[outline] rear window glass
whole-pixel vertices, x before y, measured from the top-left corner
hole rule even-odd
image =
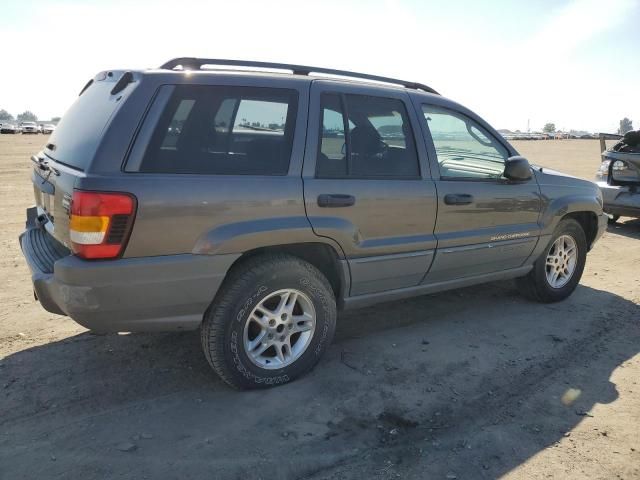
[[[95,154],[108,121],[122,101],[123,94],[111,95],[111,90],[118,79],[114,77],[114,81],[94,81],[75,101],[64,115],[49,139],[45,153],[50,157],[57,161],[84,171]]]
[[[176,87],[160,119],[145,153],[139,170],[143,172],[245,175],[285,175],[288,171],[291,153],[297,106],[297,91],[282,89],[221,86],[183,85]]]
[[[401,100],[391,98],[357,95],[322,94],[321,119],[322,128],[316,175],[321,178],[419,178],[419,167],[417,153],[410,124],[404,104]]]

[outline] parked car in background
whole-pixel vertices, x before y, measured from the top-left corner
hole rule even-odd
[[[50,134],[55,130],[55,126],[52,124],[43,124],[42,127],[42,133],[45,134]]]
[[[21,122],[20,127],[23,134],[38,134],[39,130],[38,125],[34,122]]]
[[[622,216],[640,218],[640,130],[629,132],[624,135],[622,139],[611,148],[602,152],[602,162],[596,174],[596,181],[603,195],[604,211],[608,214],[610,223],[614,223]]]
[[[539,302],[558,302],[570,296],[580,280],[588,252],[607,227],[600,192],[595,184],[532,165],[479,116],[421,83],[307,66],[180,57],[154,70],[101,72],[87,84],[34,161],[32,177],[36,206],[27,210],[27,229],[19,238],[38,300],[47,311],[67,315],[96,332],[184,330],[200,329],[202,348],[211,367],[230,385],[240,388],[260,388],[289,382],[313,368],[331,343],[339,309],[356,308],[501,279],[515,279],[523,295]],[[206,67],[245,66],[264,71],[247,73]]]
[[[0,128],[0,133],[5,134],[15,134],[20,133],[20,129],[15,124],[11,123],[3,123],[1,127]]]

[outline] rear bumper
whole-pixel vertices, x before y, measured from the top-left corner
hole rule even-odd
[[[611,186],[603,182],[597,182],[602,193],[604,203],[603,210],[608,214],[640,218],[640,194],[637,189],[633,189],[627,186]]]
[[[608,214],[621,216],[626,217],[640,218],[640,208],[636,207],[631,207],[605,204],[604,209]]]
[[[31,271],[35,294],[42,305],[49,312],[67,315],[83,326],[98,332],[140,331],[165,331],[195,329],[200,325],[204,314],[221,284],[229,267],[240,255],[196,255],[188,254],[100,261],[85,261],[71,254],[43,230],[32,225],[19,237],[23,253]]]

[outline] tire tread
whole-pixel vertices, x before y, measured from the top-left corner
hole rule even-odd
[[[211,305],[205,314],[201,329],[201,341],[203,350],[208,363],[225,383],[236,389],[242,389],[246,387],[232,372],[224,357],[224,344],[229,311],[233,306],[234,299],[244,291],[251,288],[256,279],[262,275],[279,268],[283,268],[283,264],[288,264],[295,268],[301,268],[313,275],[323,284],[335,302],[330,284],[324,276],[316,267],[297,257],[285,254],[274,253],[258,255],[249,258],[232,268]]]

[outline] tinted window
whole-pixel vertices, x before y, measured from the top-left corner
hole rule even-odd
[[[503,173],[505,162],[508,157],[506,148],[474,121],[459,113],[429,105],[423,105],[423,110],[434,144],[442,178],[463,178],[482,179],[501,178]]]
[[[75,101],[65,113],[48,141],[45,153],[55,160],[83,171],[92,160],[99,144],[102,139],[104,130],[115,111],[122,104],[133,89],[132,85],[117,95],[112,96],[110,92],[118,78],[114,78],[112,82],[108,79],[94,81]]]
[[[288,170],[292,145],[297,104],[297,93],[291,90],[260,88],[210,86],[177,86],[174,91],[160,119],[143,158],[140,171],[147,172],[219,174],[285,175]]]
[[[396,99],[357,95],[323,94],[321,102],[321,121],[322,129],[317,164],[317,176],[323,177],[370,178],[380,177],[403,178],[415,178],[419,176],[418,160],[414,141],[405,107],[402,101]]]

